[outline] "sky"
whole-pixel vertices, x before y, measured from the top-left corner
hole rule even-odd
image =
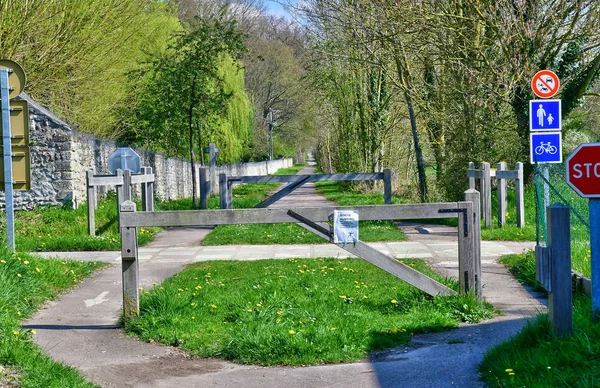
[[[275,16],[279,17],[284,16],[287,20],[291,19],[290,15],[288,14],[278,2],[271,0],[265,0],[265,4],[267,8],[267,12]]]

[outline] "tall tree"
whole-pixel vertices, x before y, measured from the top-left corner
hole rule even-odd
[[[126,135],[128,140],[148,142],[152,145],[158,146],[168,153],[180,156],[187,155],[191,161],[193,204],[197,205],[196,168],[196,137],[202,136],[199,131],[212,125],[226,110],[226,104],[232,93],[226,93],[220,67],[224,58],[238,59],[244,50],[243,37],[236,29],[235,21],[222,21],[216,18],[208,19],[196,18],[186,31],[176,34],[166,53],[135,74],[139,90],[135,110],[132,114],[137,118],[132,122]]]

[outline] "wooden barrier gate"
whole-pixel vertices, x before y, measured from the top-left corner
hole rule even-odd
[[[115,175],[94,175],[93,170],[88,170],[86,174],[87,199],[88,209],[88,232],[90,236],[95,236],[95,209],[97,206],[97,186],[108,186],[112,185],[116,186],[117,200],[117,213],[124,200],[131,200],[131,197],[127,197],[123,192],[124,182],[124,172],[118,168]],[[132,184],[141,184],[142,206],[144,211],[154,211],[154,184],[155,178],[151,167],[141,167],[141,174],[131,175],[130,171],[126,170],[130,175],[130,180],[129,187]]]
[[[340,207],[299,207],[287,209],[274,208],[260,209],[230,209],[186,211],[136,212],[135,203],[128,201],[122,203],[119,214],[122,246],[123,311],[125,319],[131,319],[139,314],[139,270],[137,228],[155,226],[189,226],[235,224],[296,223],[308,230],[330,241],[331,233],[327,223],[334,210],[357,210],[361,220],[390,220],[436,218],[458,218],[459,283],[461,292],[474,294],[481,300],[480,232],[479,209],[479,193],[474,190],[467,190],[465,202],[401,205],[391,205]],[[384,254],[364,243],[358,242],[335,245],[369,262],[416,287],[430,295],[454,295],[454,291],[393,258]],[[126,188],[132,177],[127,170],[124,175],[124,182]]]
[[[233,184],[255,183],[269,183],[273,182],[282,183],[288,182],[288,185],[256,206],[254,208],[265,208],[285,196],[299,188],[304,184],[310,182],[335,181],[352,181],[383,180],[384,186],[384,204],[392,204],[391,169],[384,169],[383,173],[367,173],[333,174],[301,175],[243,176],[235,176],[229,177],[225,174],[219,174],[220,209],[232,209],[232,188]],[[202,206],[202,203],[206,203],[205,197],[206,189],[209,185],[203,182],[201,177],[200,183],[201,193],[201,208],[207,208]],[[204,172],[202,176],[206,176],[206,172]]]

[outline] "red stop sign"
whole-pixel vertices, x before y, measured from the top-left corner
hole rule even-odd
[[[566,180],[568,184],[584,198],[600,198],[600,143],[592,144],[581,144],[568,158],[566,162]]]

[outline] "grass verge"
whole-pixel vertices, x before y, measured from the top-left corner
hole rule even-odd
[[[10,254],[3,247],[0,251],[0,282],[2,289],[0,296],[0,363],[5,369],[5,373],[0,373],[0,385],[28,387],[94,387],[95,385],[87,382],[76,370],[54,362],[35,345],[32,338],[36,334],[34,330],[22,328],[22,321],[32,315],[45,301],[56,298],[60,293],[74,286],[104,264],[87,262],[50,260],[24,254]]]
[[[490,386],[499,387],[598,387],[600,383],[600,371],[598,357],[600,353],[600,324],[591,321],[591,298],[582,296],[575,296],[573,313],[574,325],[574,333],[571,337],[559,338],[552,334],[547,314],[540,315],[517,335],[510,340],[499,345],[487,353],[480,369],[483,378]]]
[[[266,365],[307,365],[355,361],[364,357],[368,351],[389,348],[407,343],[413,334],[455,328],[460,321],[472,322],[491,316],[491,312],[469,296],[431,298],[391,275],[361,260],[355,259],[291,259],[238,262],[221,261],[196,263],[165,282],[142,295],[140,317],[126,324],[126,330],[146,341],[157,341],[169,345],[178,346],[195,356],[218,357],[242,363]],[[448,283],[430,270],[420,260],[406,260],[404,262],[433,277]]]

